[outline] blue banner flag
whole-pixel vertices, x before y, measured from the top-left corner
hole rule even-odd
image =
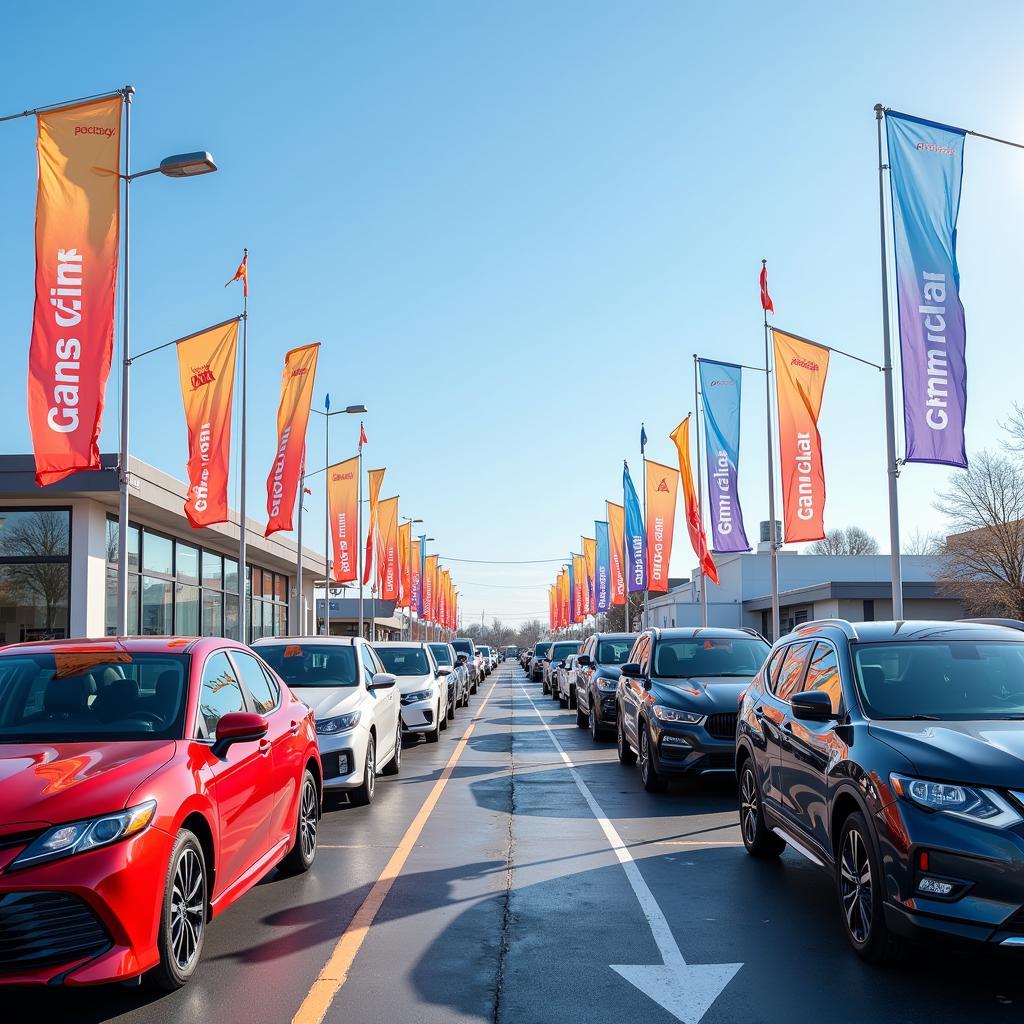
[[[967,467],[964,430],[966,410],[965,319],[959,295],[959,276],[956,258],[956,228],[962,181],[964,131],[890,111],[886,116],[893,219],[907,461]]]
[[[424,587],[423,582],[426,577],[425,565],[426,557],[426,548],[427,538],[426,534],[419,535],[420,545],[420,584],[416,609],[418,617],[422,619],[424,610],[423,605],[423,595]]]
[[[644,454],[647,441],[647,436],[645,430],[644,424],[642,422],[641,426],[640,439],[640,451],[642,456]]]
[[[626,579],[628,593],[647,590],[647,557],[646,534],[641,506],[629,473],[628,465],[624,461],[623,482],[625,517],[625,543],[627,568]]]
[[[609,523],[605,521],[595,521],[596,551],[595,612],[600,613],[609,611],[612,605],[611,576],[611,555],[609,531]]]
[[[745,532],[738,490],[738,472],[742,371],[737,365],[701,359],[699,366],[705,425],[705,440],[712,548],[712,552],[740,552],[751,550]]]

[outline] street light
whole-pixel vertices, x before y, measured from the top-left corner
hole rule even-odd
[[[325,635],[330,635],[329,585],[330,581],[330,524],[329,501],[329,478],[325,478],[325,548],[324,613]],[[325,418],[325,465],[322,471],[327,473],[330,467],[329,448],[329,426],[331,417],[338,415],[364,414],[368,411],[365,404],[355,404],[331,411],[330,406],[330,397],[328,393],[325,397],[325,410],[311,409],[311,411]],[[302,626],[302,534],[303,508],[302,501],[305,491],[306,472],[304,462],[300,482],[300,500],[297,539],[298,546],[296,570],[297,574],[297,616]],[[362,545],[361,532],[361,490],[362,482],[360,445],[359,512],[359,522],[357,548]],[[362,579],[360,571],[360,597],[362,586]],[[360,600],[360,614],[362,611],[362,604]],[[360,621],[360,636],[362,631],[362,626]]]
[[[408,612],[409,641],[413,641],[413,636],[412,617],[413,611],[411,599],[411,595],[406,595],[410,597],[409,601]],[[406,516],[402,516],[402,521],[412,525],[416,524],[420,524],[424,521],[419,518],[414,518]],[[410,539],[409,554],[411,560],[411,529],[410,532]],[[410,565],[410,581],[412,576],[411,563]]]
[[[130,186],[135,179],[158,172],[168,177],[191,177],[217,171],[217,167],[209,153],[205,152],[175,155],[165,158],[158,167],[132,174],[130,168],[130,142],[131,104],[135,89],[128,85],[123,91],[125,106],[124,124],[125,146],[125,173],[120,176],[125,184],[123,215],[123,312],[121,412],[119,458],[119,497],[117,633],[123,636],[128,634],[128,547],[129,525],[129,461],[130,389],[130,238]],[[240,598],[239,621],[245,621]],[[245,567],[240,565],[239,570],[244,580]]]

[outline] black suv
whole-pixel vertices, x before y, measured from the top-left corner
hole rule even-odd
[[[750,628],[650,628],[638,636],[627,663],[622,665],[616,693],[618,758],[624,765],[638,762],[644,788],[651,792],[663,791],[670,776],[734,771],[737,710],[740,696],[761,668],[770,648],[766,640]]]
[[[616,719],[616,691],[621,667],[628,659],[638,635],[629,633],[595,633],[588,638],[581,649],[577,662],[575,694],[576,720],[579,728],[589,728],[594,742],[600,741],[614,726]],[[574,704],[570,698],[570,708]]]
[[[868,962],[896,959],[906,939],[933,935],[1024,948],[1024,631],[986,622],[877,622],[852,624],[840,619],[806,623],[776,643],[767,664],[743,696],[736,736],[742,838],[750,855],[777,858],[785,844],[834,875],[841,920],[853,949]]]

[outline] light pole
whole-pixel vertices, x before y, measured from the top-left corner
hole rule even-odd
[[[123,91],[125,106],[125,173],[120,176],[125,185],[123,209],[123,310],[121,410],[119,464],[118,588],[117,593],[117,633],[123,636],[128,634],[128,577],[129,484],[130,369],[131,365],[130,342],[130,185],[138,178],[157,173],[173,178],[192,177],[214,172],[218,169],[210,154],[204,151],[166,157],[157,167],[132,174],[130,168],[130,139],[131,105],[134,88],[128,85]],[[239,571],[244,579],[245,567],[240,565]],[[240,607],[240,617],[244,610]]]
[[[411,562],[411,540],[412,536],[411,525],[420,524],[424,521],[420,518],[416,518],[401,516],[402,522],[410,524],[410,540],[408,557],[410,558],[410,582],[412,573]],[[413,607],[412,609],[411,595],[406,595],[409,601],[408,610],[409,641],[413,641],[412,620]]]
[[[330,510],[329,475],[330,464],[329,449],[330,418],[337,415],[365,414],[368,408],[363,404],[356,404],[332,411],[330,407],[330,398],[329,393],[325,397],[325,411],[311,408],[311,411],[325,418],[325,464],[323,469],[307,475],[312,477],[320,472],[328,474],[325,478],[325,562],[324,611],[325,635],[330,635],[329,585],[330,581]],[[302,500],[307,476],[304,462],[299,489],[300,496],[297,538],[298,545],[296,570],[297,580],[298,608],[301,616],[302,588],[302,536],[303,514]]]

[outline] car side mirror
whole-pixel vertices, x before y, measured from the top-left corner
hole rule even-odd
[[[375,690],[380,689],[385,689],[394,687],[396,683],[396,678],[393,674],[384,672],[374,673],[369,689]]]
[[[794,694],[791,700],[793,717],[799,720],[826,722],[836,718],[833,712],[831,698],[828,693],[818,690],[811,690]]]
[[[446,676],[450,674],[452,670],[450,666],[440,666],[437,670],[437,677],[442,677]]]
[[[580,655],[577,660],[577,664],[582,667],[588,667],[591,663],[591,659],[589,655]]]
[[[566,662],[564,659],[559,662],[559,667],[563,669],[566,668]]]
[[[628,677],[639,677],[641,674],[640,664],[635,662],[627,662],[620,667],[621,675]]]
[[[260,715],[247,712],[230,712],[223,715],[218,722],[215,735],[215,741],[212,748],[214,754],[222,759],[233,744],[243,742],[254,742],[263,738],[268,730],[268,720]]]

